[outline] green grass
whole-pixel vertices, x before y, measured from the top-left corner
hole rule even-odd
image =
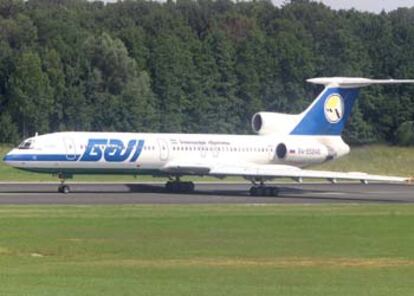
[[[360,171],[375,174],[397,175],[406,176],[414,176],[414,148],[392,147],[380,145],[375,145],[371,146],[357,147],[351,150],[351,153],[342,158],[332,162],[330,162],[318,167],[321,169],[343,171]]]
[[[223,206],[45,206],[4,206],[0,208],[0,295],[210,295],[413,295],[414,257],[414,206],[366,206],[346,205],[290,206],[230,206]]]
[[[376,145],[376,146],[361,147],[352,149],[351,153],[343,158],[317,167],[317,169],[321,169],[341,171],[359,171],[377,174],[412,176],[414,175],[414,148],[405,148]],[[44,174],[39,174],[18,170],[7,166],[2,162],[0,162],[0,181],[58,181],[55,176]],[[164,181],[166,178],[157,178],[150,176],[137,176],[91,175],[75,175],[73,181],[120,181],[124,182],[145,181]],[[189,177],[189,179],[196,181],[216,181],[217,179],[210,177]],[[2,158],[12,147],[4,145],[0,147],[0,157]],[[240,181],[244,179],[235,177],[225,178],[225,181]]]

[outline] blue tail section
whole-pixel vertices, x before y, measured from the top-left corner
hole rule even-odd
[[[291,135],[339,135],[341,134],[350,115],[356,98],[359,92],[359,88],[326,87],[322,93],[318,97],[309,107],[308,109],[304,111],[304,115],[296,127],[292,130]]]

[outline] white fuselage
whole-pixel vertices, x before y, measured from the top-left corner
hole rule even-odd
[[[373,84],[414,83],[414,80],[379,80],[355,77],[319,77],[307,81],[326,86],[306,110],[297,115],[268,112],[257,112],[252,119],[252,129],[259,135],[181,134],[82,132],[62,132],[42,135],[27,139],[20,145],[8,153],[3,160],[7,164],[21,169],[47,173],[58,174],[62,180],[73,174],[127,174],[136,175],[143,174],[176,177],[174,182],[167,182],[166,187],[167,191],[194,191],[194,185],[180,182],[179,177],[185,175],[209,175],[221,178],[227,176],[241,176],[253,182],[260,182],[260,194],[265,193],[262,189],[264,181],[283,177],[292,178],[299,181],[305,178],[325,179],[335,183],[337,179],[360,181],[405,182],[412,179],[400,177],[380,176],[357,172],[336,172],[302,169],[300,168],[336,159],[350,152],[350,147],[341,139],[341,134],[350,115],[360,88]],[[69,192],[68,186],[62,185],[58,188],[62,192]],[[257,189],[254,185],[251,189],[251,194],[256,195]],[[267,196],[271,191],[265,190]]]
[[[212,164],[216,163],[233,165],[245,163],[256,164],[285,164],[303,167],[337,158],[349,152],[349,146],[344,143],[340,136],[302,136],[238,135],[196,134],[169,134],[135,133],[85,132],[61,132],[38,136],[28,139],[5,156],[4,161],[11,166],[23,169],[47,173],[80,174],[84,173],[137,174],[165,175],[163,168],[169,163],[178,161],[196,165],[205,163]],[[277,149],[282,142],[285,149],[283,156]]]

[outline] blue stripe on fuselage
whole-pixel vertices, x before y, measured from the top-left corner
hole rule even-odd
[[[76,155],[56,154],[7,154],[3,159],[3,161],[9,161],[7,162],[14,161],[76,161],[79,159],[80,155]]]

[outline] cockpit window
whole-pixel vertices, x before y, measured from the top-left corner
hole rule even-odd
[[[22,142],[18,147],[18,149],[32,149],[33,147],[33,145],[34,141],[32,140],[26,140]]]

